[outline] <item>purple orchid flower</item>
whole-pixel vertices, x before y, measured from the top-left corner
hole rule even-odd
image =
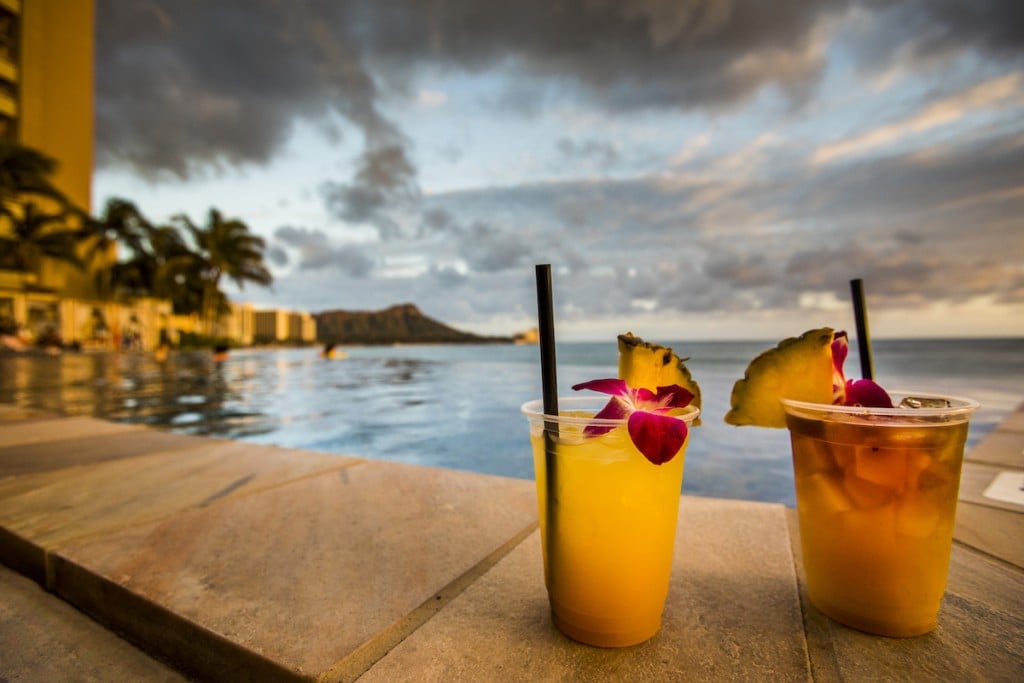
[[[677,454],[684,443],[688,433],[688,428],[684,420],[666,414],[671,411],[688,406],[695,396],[691,392],[677,385],[658,387],[656,393],[644,388],[631,389],[623,379],[610,378],[589,381],[572,386],[574,390],[588,389],[613,396],[595,418],[618,420],[627,418],[627,428],[634,446],[653,464],[660,465],[669,461]],[[587,436],[599,436],[609,431],[614,427],[599,425],[588,425],[583,432]]]
[[[835,334],[831,347],[833,362],[833,404],[849,406],[891,408],[893,404],[890,396],[879,384],[870,379],[850,380],[846,379],[843,371],[843,367],[849,351],[848,335],[844,330]]]

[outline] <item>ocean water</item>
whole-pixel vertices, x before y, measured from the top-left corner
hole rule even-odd
[[[178,432],[230,438],[251,442],[531,479],[533,475],[525,418],[518,412],[522,403],[540,396],[539,348],[507,345],[351,347],[346,359],[320,359],[317,348],[235,350],[226,362],[215,363],[207,352],[177,352],[161,365],[148,354],[65,354],[58,356],[0,355],[0,402],[167,428]],[[752,357],[775,342],[668,343],[684,358],[702,389],[704,407],[703,425],[693,430],[686,458],[684,493],[795,504],[787,431],[728,426],[722,422],[733,384]],[[873,345],[875,375],[887,388],[937,392],[976,398],[982,405],[972,419],[968,445],[975,443],[1024,400],[1024,340],[876,340]],[[559,394],[568,395],[574,383],[616,375],[617,349],[612,343],[564,343],[557,348]],[[846,367],[848,376],[860,376],[855,344]]]

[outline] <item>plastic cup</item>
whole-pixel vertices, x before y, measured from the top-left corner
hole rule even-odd
[[[658,633],[669,586],[687,440],[673,459],[659,466],[651,463],[632,444],[624,420],[596,420],[592,418],[607,402],[607,397],[559,398],[560,416],[543,415],[542,400],[528,402],[521,407],[529,421],[534,460],[546,583],[553,622],[560,631],[577,641],[603,647],[624,647],[644,642]],[[601,436],[587,436],[582,432],[589,423],[613,428]],[[689,406],[679,418],[691,424],[700,410]]]
[[[933,407],[884,409],[827,405],[783,400],[791,439],[802,554],[810,602],[822,612],[842,624],[870,633],[898,638],[925,634],[935,627],[947,579],[963,454],[970,415],[980,404],[968,399],[917,393],[892,394],[895,405],[907,396],[919,397]]]

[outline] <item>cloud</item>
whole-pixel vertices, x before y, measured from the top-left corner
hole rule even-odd
[[[327,216],[277,229],[266,256],[281,271],[273,295],[309,308],[371,307],[411,300],[445,320],[482,320],[491,314],[533,316],[531,265],[540,261],[556,264],[564,316],[577,319],[655,308],[667,312],[766,311],[846,298],[849,278],[864,277],[877,307],[916,305],[925,300],[1022,302],[1024,251],[1017,218],[1024,212],[1024,138],[1018,117],[1024,69],[1024,5],[1013,0],[966,2],[838,0],[767,3],[757,0],[527,0],[518,3],[237,0],[190,4],[171,0],[97,0],[97,164],[153,180],[193,180],[223,170],[270,166],[295,132],[317,127],[331,143],[344,139],[347,158],[333,160],[332,175],[301,181],[316,190]],[[489,113],[506,123],[522,116],[527,126],[558,120],[565,126],[524,151],[535,172],[505,180],[486,155],[517,140],[493,139]],[[932,74],[932,80],[888,81],[889,93],[839,90],[856,76],[884,79],[897,65],[901,75]],[[423,192],[419,174],[456,168],[470,189]],[[437,122],[475,97],[474,104],[449,121],[457,133],[435,135]],[[373,245],[342,240],[342,230],[375,229]],[[450,165],[428,165],[445,148]],[[434,187],[459,187],[447,176]]]
[[[420,235],[427,235],[437,233],[445,233],[453,229],[457,230],[454,218],[450,212],[444,208],[440,207],[432,207],[424,210],[421,215]]]
[[[1024,108],[1024,96],[1021,89],[1024,72],[1016,72],[988,80],[973,87],[964,92],[935,101],[926,104],[920,112],[896,122],[886,124],[844,140],[824,145],[815,152],[811,159],[811,164],[822,164],[868,153],[881,147],[897,144],[910,136],[919,135],[937,127],[949,125],[976,111],[1006,105]]]
[[[809,49],[815,25],[834,3],[795,2],[769,6],[755,0],[696,0],[674,3],[640,0],[622,3],[579,0],[555,4],[541,0],[513,4],[468,2],[424,3],[415,0],[383,4],[315,0],[299,3],[276,0],[221,0],[215,5],[167,0],[99,0],[97,7],[98,162],[103,165],[126,164],[151,178],[168,172],[184,179],[211,167],[267,162],[283,147],[297,118],[331,128],[334,115],[345,119],[364,135],[369,153],[396,139],[398,131],[381,112],[382,91],[408,89],[412,70],[431,65],[474,73],[489,67],[509,72],[511,84],[559,84],[608,109],[720,107],[738,103],[768,84],[800,93],[819,76],[823,56]],[[440,93],[420,89],[408,96],[436,105]]]
[[[557,148],[564,161],[571,163],[593,162],[602,167],[612,166],[621,160],[621,156],[615,144],[605,141],[591,138],[583,140],[578,140],[566,137],[558,139]]]
[[[855,52],[859,69],[868,73],[878,73],[891,69],[893,65],[912,70],[946,70],[952,60],[970,50],[987,59],[1021,63],[1021,49],[1024,43],[1024,5],[1014,0],[973,0],[969,2],[934,2],[930,0],[907,0],[897,3],[867,0],[863,2],[849,3],[851,7],[871,12],[871,18],[857,36]]]
[[[321,193],[329,214],[352,224],[365,223],[377,228],[382,239],[391,239],[401,236],[402,232],[399,224],[391,214],[391,210],[407,206],[418,198],[420,191],[415,178],[415,170],[403,147],[397,144],[387,144],[367,150],[359,161],[354,179],[351,183],[325,182],[321,187]]]
[[[447,102],[447,94],[439,91],[427,89],[419,90],[417,97],[417,102],[421,107],[428,108],[435,108],[441,106]]]
[[[663,175],[487,188],[430,198],[449,234],[460,234],[455,216],[486,217],[485,227],[464,234],[478,238],[476,268],[519,268],[531,258],[561,266],[564,293],[577,315],[609,315],[615,310],[628,310],[635,299],[652,300],[659,311],[740,311],[755,308],[796,308],[805,292],[830,293],[834,299],[847,300],[850,279],[862,277],[871,285],[873,304],[880,307],[921,306],[924,301],[965,301],[986,295],[1005,302],[1019,299],[1024,247],[1015,218],[1024,208],[1024,146],[1010,144],[998,128],[985,137],[969,138],[949,154],[925,155],[910,153],[859,163],[808,168],[801,153],[787,154],[774,145],[774,164],[747,164],[743,173],[716,180],[722,169],[734,168],[736,156],[692,162],[710,175],[698,178],[692,169],[683,169],[687,182],[667,182]],[[495,233],[496,226],[520,226],[512,237]],[[707,188],[717,188],[712,201]]]
[[[865,64],[883,63],[912,40],[912,58],[946,55],[971,47],[984,53],[1020,56],[1024,8],[1014,0],[961,3],[905,2],[891,8],[866,0],[765,3],[758,0],[631,0],[624,2],[574,0],[558,3],[536,0],[511,4],[470,2],[428,3],[411,0],[383,4],[313,0],[299,3],[280,0],[220,0],[215,5],[167,0],[99,0],[97,4],[97,119],[99,164],[124,163],[149,176],[168,172],[184,178],[217,164],[264,163],[282,148],[297,117],[332,128],[332,113],[350,122],[365,136],[369,150],[394,139],[398,130],[381,112],[382,91],[407,89],[413,71],[430,65],[473,73],[496,68],[510,73],[510,83],[557,84],[605,109],[711,109],[737,105],[769,85],[801,101],[819,81],[824,63],[821,27],[851,7],[866,6],[883,16],[862,39],[871,49],[859,54]],[[408,95],[432,106],[444,99],[441,92],[424,88]]]
[[[466,231],[459,243],[459,250],[461,255],[472,269],[479,272],[496,272],[521,267],[527,267],[536,260],[530,245],[522,239],[483,223],[473,223]]]
[[[286,246],[299,251],[298,269],[305,271],[328,270],[341,272],[355,278],[363,278],[370,274],[375,264],[373,259],[369,257],[364,249],[353,245],[334,246],[330,242],[326,233],[320,230],[282,226],[275,231],[274,236],[279,243],[272,246],[274,251],[283,251]]]
[[[271,264],[280,267],[286,266],[289,262],[288,252],[279,245],[273,244],[275,245],[269,245],[266,251],[266,255]]]

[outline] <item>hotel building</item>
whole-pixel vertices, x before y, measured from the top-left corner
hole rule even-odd
[[[92,215],[92,177],[94,162],[95,29],[94,0],[0,0],[0,138],[39,151],[59,163],[52,181],[74,205]],[[96,289],[95,272],[117,260],[116,246],[82,270],[60,261],[44,258],[36,272],[5,269],[0,259],[0,332],[15,325],[35,338],[56,332],[64,342],[77,342],[102,348],[118,346],[131,335],[133,348],[154,349],[161,331],[197,331],[196,317],[172,316],[170,301],[139,298],[126,303],[102,299]],[[309,315],[281,311],[261,313],[260,332],[255,331],[252,306],[232,304],[232,312],[216,325],[239,344],[255,340],[315,342],[316,332]],[[0,222],[0,231],[12,229]]]

